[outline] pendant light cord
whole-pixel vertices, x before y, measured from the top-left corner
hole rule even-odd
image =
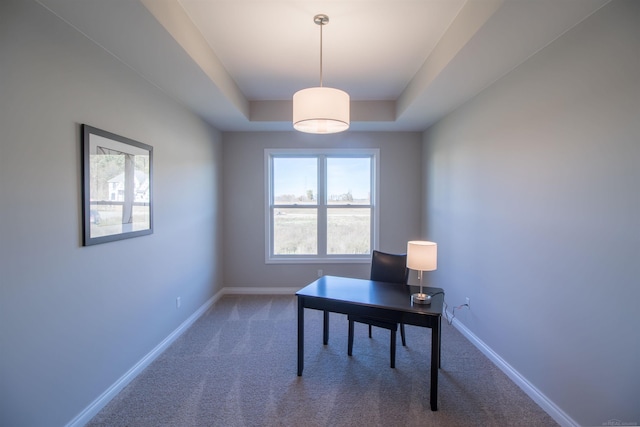
[[[324,86],[323,85],[323,69],[322,65],[323,59],[323,34],[322,30],[324,25],[324,23],[320,23],[320,74],[320,87]]]
[[[323,28],[321,28],[329,22],[328,15],[320,14],[315,16],[314,17],[314,22],[320,26],[320,87],[324,86],[323,85]]]

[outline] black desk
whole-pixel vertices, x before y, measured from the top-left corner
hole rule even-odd
[[[328,344],[329,329],[328,312],[375,317],[382,320],[432,328],[430,403],[431,411],[437,411],[437,397],[438,371],[440,364],[440,332],[444,295],[440,294],[433,297],[430,305],[412,305],[410,295],[418,291],[416,287],[404,286],[394,283],[330,276],[324,276],[297,292],[298,302],[298,363],[297,374],[301,377],[304,365],[304,308],[324,310],[323,343]],[[426,293],[442,292],[441,288],[423,288]]]

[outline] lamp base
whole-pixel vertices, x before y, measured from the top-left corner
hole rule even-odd
[[[426,305],[431,304],[431,296],[427,294],[421,293],[416,293],[411,296],[411,299],[412,303],[418,304],[422,304]]]

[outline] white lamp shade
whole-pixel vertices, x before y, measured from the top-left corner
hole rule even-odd
[[[426,241],[409,241],[407,247],[407,266],[409,269],[421,271],[432,271],[437,269],[437,243]]]
[[[342,90],[325,87],[313,87],[297,91],[293,97],[293,125],[295,129],[302,132],[320,134],[336,133],[347,130],[350,124],[350,98],[348,94]]]

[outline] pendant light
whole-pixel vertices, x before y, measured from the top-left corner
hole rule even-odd
[[[293,127],[298,131],[317,134],[325,134],[341,132],[347,130],[350,124],[350,96],[345,92],[336,88],[323,87],[322,58],[322,27],[329,22],[329,16],[322,14],[314,16],[314,22],[320,26],[320,86],[304,89],[295,93],[293,97]]]

